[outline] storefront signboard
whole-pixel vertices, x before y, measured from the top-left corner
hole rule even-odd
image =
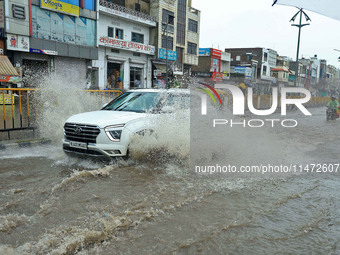
[[[79,6],[74,5],[64,2],[56,0],[41,0],[41,8],[51,10],[55,12],[58,12],[67,14],[73,16],[79,16]]]
[[[175,61],[177,60],[177,53],[176,51],[168,50],[167,49],[168,55],[168,60]],[[165,59],[166,61],[166,49],[160,48],[159,47],[158,54],[158,58],[161,59]]]
[[[113,38],[105,37],[101,36],[103,37],[100,37],[99,44],[103,46],[107,46],[108,47],[122,49],[137,52],[143,53],[151,55],[154,55],[155,51],[155,47],[150,45],[146,45],[134,42],[117,39]]]

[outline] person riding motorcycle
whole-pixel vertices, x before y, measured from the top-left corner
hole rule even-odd
[[[327,116],[327,120],[332,119],[333,119],[337,118],[337,114],[336,113],[339,107],[339,104],[334,95],[333,97],[332,95],[331,99],[332,100],[328,102],[327,106],[327,110],[326,112]],[[328,111],[332,110],[331,111],[331,112]]]
[[[338,101],[337,101],[335,96],[332,96],[331,99],[332,100],[328,102],[327,106],[329,109],[329,107],[334,111],[336,111],[338,109],[339,105]]]

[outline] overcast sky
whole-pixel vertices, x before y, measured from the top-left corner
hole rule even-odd
[[[288,56],[296,60],[296,55],[298,32],[298,28],[291,25],[290,19],[294,16],[298,9],[294,7],[279,5],[272,6],[273,0],[192,0],[192,6],[201,11],[200,48],[206,48],[211,47],[218,48],[224,51],[225,48],[248,47],[261,47],[274,49],[282,56]],[[307,10],[306,11],[311,20],[310,25],[303,27],[301,31],[300,53],[298,57],[311,57],[317,54],[319,58],[326,59],[328,63],[340,68],[340,63],[338,59],[340,52],[334,51],[334,49],[340,49],[340,22]],[[299,21],[297,18],[295,24]]]

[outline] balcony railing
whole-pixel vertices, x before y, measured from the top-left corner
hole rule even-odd
[[[192,7],[187,8],[189,9],[189,13],[191,13],[197,15],[201,12],[200,11]]]
[[[114,3],[106,1],[107,0],[100,0],[99,3],[102,6],[111,9],[128,14],[144,19],[156,22],[156,18],[146,14],[130,9],[127,8],[123,6],[118,5]]]

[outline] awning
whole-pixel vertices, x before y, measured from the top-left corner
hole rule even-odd
[[[162,71],[162,73],[166,73],[166,65],[157,64],[153,64],[157,69]]]
[[[19,75],[16,70],[13,66],[11,62],[9,60],[7,56],[0,55],[0,82],[10,82],[15,83],[19,82]]]

